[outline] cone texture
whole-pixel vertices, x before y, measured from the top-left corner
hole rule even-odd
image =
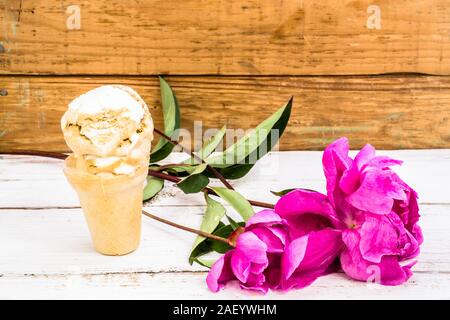
[[[141,218],[143,187],[147,174],[147,167],[137,170],[135,174],[131,176],[125,175],[98,176],[76,168],[75,163],[75,157],[72,155],[65,159],[64,172],[68,180],[77,193],[89,228],[95,249],[99,252],[106,255],[124,255],[133,251],[138,247],[141,235]]]

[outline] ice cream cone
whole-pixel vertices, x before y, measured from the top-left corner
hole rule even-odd
[[[64,172],[68,180],[77,193],[86,219],[88,224],[95,249],[99,252],[106,255],[124,255],[133,251],[138,247],[141,235],[141,217],[143,190],[144,182],[147,175],[147,167],[139,168],[133,175],[96,175],[77,168],[75,155],[71,155],[65,161]]]

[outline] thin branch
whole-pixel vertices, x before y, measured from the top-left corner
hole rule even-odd
[[[0,154],[5,155],[22,155],[37,156],[51,158],[59,159],[63,160],[67,158],[69,156],[63,153],[50,152],[42,151],[32,151],[24,150],[22,151],[0,151]]]
[[[180,182],[182,179],[178,178],[178,177],[163,173],[163,172],[148,169],[148,175],[176,183]],[[260,207],[273,209],[274,205],[273,204],[252,200],[247,199],[248,201],[251,205]],[[205,187],[204,190],[209,194],[213,195],[218,196],[211,188]]]
[[[172,144],[176,146],[179,146],[184,152],[188,154],[201,163],[206,163],[203,159],[177,141],[171,139],[171,138],[161,131],[155,128],[154,131],[165,139]],[[208,164],[207,163],[207,168],[229,189],[234,190],[233,186],[226,180],[220,172],[218,172],[215,168]]]
[[[155,170],[148,169],[148,175],[151,176],[165,180],[173,182],[173,183],[177,183],[181,181],[181,179],[175,176],[174,176]]]
[[[184,226],[165,219],[161,218],[143,210],[142,209],[142,214],[148,217],[176,228],[196,234],[201,236],[207,238],[214,240],[223,242],[228,244],[231,245],[228,239],[224,238],[199,230]]]

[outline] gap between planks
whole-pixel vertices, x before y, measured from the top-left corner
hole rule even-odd
[[[383,73],[349,74],[313,74],[309,75],[305,74],[228,74],[219,75],[214,73],[194,74],[184,74],[180,73],[174,74],[167,73],[151,74],[137,74],[133,73],[127,74],[105,74],[85,73],[63,74],[41,73],[10,73],[0,74],[0,78],[15,77],[31,77],[66,78],[74,77],[101,78],[141,78],[168,77],[175,78],[190,77],[197,78],[195,77],[228,78],[309,78],[321,78],[325,77],[330,78],[337,78],[380,77],[418,77],[422,76],[431,77],[449,77],[450,75],[445,75],[422,72],[387,72]]]
[[[37,277],[52,277],[75,276],[83,276],[87,277],[94,276],[122,276],[143,275],[147,275],[151,276],[156,275],[164,275],[168,274],[177,275],[205,275],[210,271],[206,270],[203,271],[199,270],[170,270],[166,271],[162,270],[160,271],[128,271],[106,272],[88,272],[76,273],[74,272],[56,273],[49,274],[45,273],[35,273],[13,274],[10,275],[6,274],[0,274],[0,278],[4,278],[23,277],[25,278],[30,277],[32,278]],[[444,275],[450,275],[450,271],[438,271],[420,270],[412,271],[416,274],[424,274],[431,275],[435,274]],[[333,274],[344,275],[346,274],[341,270],[336,272],[333,272]]]
[[[41,207],[0,207],[0,211],[13,210],[56,210],[79,209],[82,207],[78,206],[43,206]],[[203,208],[207,205],[199,204],[173,204],[151,205],[145,206],[145,203],[143,207],[145,209],[155,208],[159,207],[159,208],[182,207],[194,207]],[[422,206],[450,206],[450,202],[448,203],[437,203],[419,202],[418,204]],[[227,204],[222,204],[227,208],[231,208],[231,206]],[[258,208],[260,207],[254,206]]]

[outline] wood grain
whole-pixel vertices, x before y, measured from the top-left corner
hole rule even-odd
[[[450,7],[447,0],[380,0],[375,2],[381,9],[381,29],[368,29],[366,23],[370,14],[366,12],[373,0],[273,1],[247,0],[243,1],[191,0],[162,1],[156,0],[128,1],[114,0],[79,1],[57,0],[3,0],[0,4],[1,45],[0,56],[0,73],[86,74],[136,74],[141,75],[162,74],[273,75],[374,74],[400,72],[415,72],[444,75],[450,74]],[[75,4],[81,8],[81,30],[67,30],[66,21],[70,15],[66,13],[67,7]]]
[[[183,300],[187,299],[194,300],[263,300],[327,300],[355,300],[368,299],[372,300],[391,299],[407,300],[438,299],[450,299],[450,278],[447,273],[417,273],[407,282],[399,286],[381,286],[352,280],[343,274],[332,274],[318,278],[310,287],[284,293],[272,291],[268,294],[263,296],[259,294],[241,290],[237,283],[229,283],[224,290],[214,294],[208,290],[205,281],[207,272],[195,273],[137,273],[130,272],[113,274],[70,274],[46,276],[31,275],[21,276],[4,276],[0,278],[0,298],[5,300],[18,299],[42,300],[47,299],[87,299],[91,300],[106,299],[140,299],[145,300],[152,299]]]
[[[148,219],[143,220],[143,237],[140,249],[129,255],[118,257],[108,257],[95,253],[91,246],[87,228],[80,208],[34,208],[36,199],[49,206],[61,203],[61,199],[66,198],[66,207],[73,199],[68,195],[69,183],[59,184],[64,180],[60,161],[36,157],[0,156],[0,288],[0,298],[7,299],[29,298],[34,299],[56,298],[65,299],[76,298],[93,299],[100,297],[107,299],[182,299],[187,296],[193,299],[362,299],[448,299],[450,291],[450,206],[447,187],[450,174],[448,163],[450,150],[396,150],[381,153],[406,161],[398,174],[420,193],[421,225],[425,238],[417,264],[413,268],[414,275],[405,283],[396,287],[374,285],[351,280],[342,273],[336,273],[319,278],[310,286],[301,290],[293,290],[287,293],[271,292],[264,297],[240,290],[236,284],[230,283],[221,293],[213,294],[207,290],[205,269],[197,265],[189,266],[187,256],[195,236]],[[275,183],[284,183],[284,188],[292,186],[293,176],[297,176],[296,186],[310,187],[320,179],[323,189],[325,184],[321,167],[319,152],[297,152],[270,154],[279,157],[281,165],[272,176],[266,176],[267,171],[252,171],[253,176],[245,178],[242,185],[237,185],[239,191],[249,192],[253,195],[267,193]],[[193,227],[199,226],[204,207],[201,195],[193,195],[190,204],[178,194],[173,194],[169,205],[164,198],[157,198],[147,209],[170,220]],[[21,197],[21,209],[4,208]],[[171,156],[181,158],[182,154],[176,153]],[[16,189],[8,183],[17,182]],[[265,167],[261,162],[255,166]]]
[[[188,256],[196,236],[144,217],[142,223],[142,240],[138,250],[133,254],[124,256],[116,260],[111,260],[111,257],[100,255],[95,251],[92,245],[89,232],[81,209],[55,209],[37,210],[29,209],[27,210],[0,210],[0,256],[2,260],[0,267],[0,274],[11,276],[31,274],[40,275],[79,274],[138,273],[183,272],[205,271],[205,268],[195,264],[191,266],[188,262]],[[420,262],[414,266],[413,271],[426,272],[450,272],[450,243],[443,240],[450,239],[450,205],[422,205],[421,209],[423,214],[420,223],[427,241],[421,246]],[[165,218],[187,226],[198,228],[201,223],[204,207],[183,207],[180,214],[180,207],[155,207],[145,209]],[[60,193],[54,192],[52,196],[56,197]]]
[[[140,249],[131,255],[111,259],[94,253],[89,243],[88,232],[79,208],[65,209],[54,206],[76,206],[78,201],[62,173],[61,161],[36,157],[0,156],[0,221],[0,274],[1,298],[111,298],[174,299],[180,297],[216,299],[256,298],[230,284],[218,294],[212,296],[205,284],[206,272],[199,272],[202,268],[188,266],[186,255],[194,237],[151,220],[143,220],[143,241]],[[263,298],[270,299],[287,299],[406,298],[447,298],[450,286],[448,274],[450,270],[449,224],[450,210],[447,187],[450,176],[449,158],[450,150],[397,150],[382,153],[406,161],[398,173],[420,193],[422,219],[420,223],[424,231],[425,239],[419,261],[414,267],[414,276],[406,283],[398,287],[369,286],[365,283],[352,281],[342,274],[334,274],[320,278],[309,287],[301,290],[295,290],[283,295],[273,291]],[[279,167],[269,175],[266,164],[259,162],[248,176],[233,185],[243,194],[268,201],[270,189],[280,190],[288,187],[299,186],[324,191],[325,184],[321,167],[319,152],[280,152],[269,156],[268,163],[278,163]],[[147,209],[176,222],[195,227],[199,225],[204,201],[200,195],[185,195],[168,185],[164,195],[156,199]],[[184,155],[175,152],[168,161],[173,162],[184,159]],[[21,209],[4,208],[19,205]]]
[[[337,137],[344,136],[350,137],[352,148],[358,148],[368,142],[381,149],[424,148],[450,148],[450,77],[399,75],[395,76],[286,77],[167,77],[177,95],[181,109],[183,129],[193,130],[194,121],[202,121],[204,128],[220,128],[224,123],[230,128],[248,129],[255,126],[285,103],[294,94],[294,105],[291,119],[280,146],[281,150],[320,150]],[[0,88],[5,92],[0,98],[0,132],[4,133],[0,140],[0,150],[37,149],[51,151],[67,151],[59,125],[60,118],[70,101],[80,94],[101,84],[120,83],[134,87],[143,97],[149,106],[157,127],[162,127],[158,80],[154,77],[92,77],[2,76],[0,80]]]

